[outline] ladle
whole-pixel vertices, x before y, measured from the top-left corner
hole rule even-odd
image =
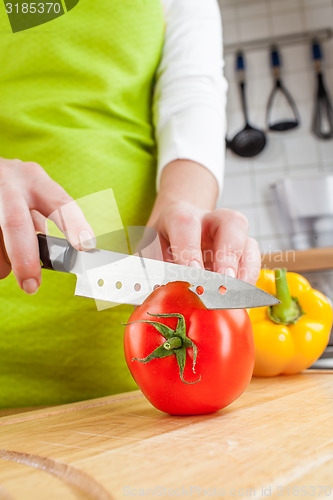
[[[241,131],[236,134],[232,140],[226,139],[226,144],[236,155],[243,157],[251,157],[260,153],[264,148],[266,144],[266,137],[263,131],[252,126],[249,122],[247,105],[245,87],[245,66],[243,52],[238,52],[237,57],[236,69],[237,71],[243,112],[245,121],[245,126]]]

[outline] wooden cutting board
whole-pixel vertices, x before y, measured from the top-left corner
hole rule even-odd
[[[287,376],[268,379],[253,379],[247,390],[238,400],[222,411],[207,416],[178,417],[166,415],[153,408],[139,392],[135,392],[68,405],[15,414],[0,418],[0,499],[13,500],[94,500],[106,500],[138,497],[153,498],[183,497],[194,498],[241,498],[293,498],[300,496],[325,499],[333,497],[333,372],[308,371],[296,376]]]

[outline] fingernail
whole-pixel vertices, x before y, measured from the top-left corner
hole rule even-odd
[[[189,262],[189,266],[194,268],[201,269],[202,267],[198,261],[193,260]]]
[[[79,238],[82,250],[90,250],[95,248],[96,246],[96,241],[94,237],[86,230],[80,231]]]
[[[36,293],[38,289],[38,285],[37,280],[33,279],[27,279],[22,282],[22,287],[23,289],[26,293],[31,295]]]
[[[236,277],[236,274],[233,268],[227,268],[225,272],[226,275],[234,278]]]

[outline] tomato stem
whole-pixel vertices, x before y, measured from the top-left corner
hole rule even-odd
[[[136,360],[143,363],[147,363],[155,359],[163,358],[171,355],[175,355],[178,364],[180,377],[183,382],[188,385],[196,383],[201,379],[201,375],[195,382],[186,382],[183,377],[186,360],[186,351],[189,347],[193,349],[192,371],[195,373],[195,367],[197,355],[197,348],[194,342],[188,337],[187,338],[185,320],[184,316],[178,313],[162,314],[153,314],[147,313],[147,315],[164,318],[177,317],[178,319],[176,329],[174,330],[162,323],[157,321],[149,321],[139,320],[127,324],[129,325],[133,323],[146,323],[151,325],[167,340],[163,344],[157,347],[156,349],[143,359],[136,358],[132,358],[132,361]]]
[[[176,336],[174,337],[173,337],[169,340],[166,341],[163,345],[163,347],[167,350],[175,349],[178,348],[182,347],[183,343],[180,337]]]

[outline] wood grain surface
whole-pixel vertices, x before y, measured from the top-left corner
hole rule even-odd
[[[295,250],[281,251],[270,253],[262,254],[262,267],[265,268],[272,269],[284,267],[289,271],[298,272],[304,272],[316,270],[324,270],[333,268],[333,247],[326,247],[322,248],[313,248],[305,250]]]
[[[0,419],[0,500],[104,500],[130,498],[293,498],[298,497],[333,498],[333,372],[308,371],[296,376],[286,376],[267,379],[254,378],[245,393],[229,407],[214,414],[203,416],[177,417],[164,414],[153,408],[140,392],[135,392],[68,405],[9,415]]]

